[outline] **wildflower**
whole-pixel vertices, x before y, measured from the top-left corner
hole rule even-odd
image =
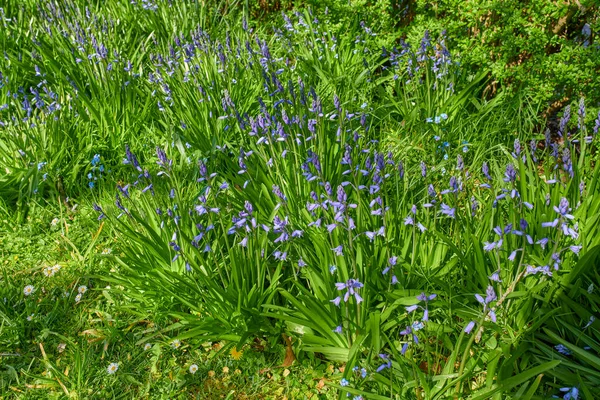
[[[590,326],[594,323],[596,319],[595,316],[590,316],[589,320],[583,328],[584,329],[588,328]]]
[[[473,329],[475,325],[475,321],[471,321],[465,326],[464,331],[466,334],[470,334]]]
[[[119,367],[118,363],[112,363],[108,366],[107,371],[107,373],[110,375],[115,374]]]
[[[236,347],[233,347],[230,352],[231,357],[235,360],[240,360],[243,354],[243,349],[238,350]]]
[[[335,284],[338,291],[343,291],[341,290],[348,289],[344,296],[344,302],[347,302],[351,295],[355,297],[357,304],[363,301],[362,297],[357,293],[358,289],[362,288],[363,284],[357,280],[353,279],[350,279],[344,283],[343,282]]]
[[[226,365],[225,367],[223,367],[222,371],[224,374],[228,374],[229,373],[229,369]]]
[[[565,388],[560,388],[560,391],[565,393],[563,397],[563,399],[568,400],[578,400],[579,392],[579,390],[575,387],[563,387]]]
[[[191,374],[195,374],[198,370],[198,366],[196,364],[192,364],[191,366],[190,364],[189,371]]]
[[[492,281],[498,282],[501,282],[501,280],[499,275],[500,271],[498,270],[497,270],[488,278]],[[514,261],[514,256],[513,259]]]
[[[78,287],[78,293],[83,294],[88,290],[87,286],[83,285],[82,285]]]
[[[58,218],[54,218],[51,222],[51,226],[53,227],[57,225],[60,221]]]
[[[81,301],[82,297],[82,293],[78,293],[75,297],[75,299],[74,299],[76,303],[79,303]]]
[[[57,347],[58,354],[59,353],[63,353],[66,348],[66,343],[60,343]]]
[[[340,325],[336,327],[333,331],[335,333],[341,334],[343,331],[342,326]]]
[[[516,179],[517,173],[513,165],[514,164],[508,164],[505,171],[505,175],[504,182],[511,183],[509,182],[514,182]]]
[[[53,266],[46,266],[43,270],[44,275],[47,277],[51,277],[53,276],[60,271],[61,267],[61,266],[57,264]]]
[[[144,350],[147,351],[151,349],[152,348],[152,344],[150,343],[146,343],[144,346]]]
[[[25,296],[28,296],[32,294],[35,290],[34,286],[32,285],[28,285],[26,286],[25,286],[23,291]]]
[[[330,249],[333,251],[334,251],[335,255],[338,256],[343,256],[343,247],[344,246],[340,245],[335,248]]]
[[[27,316],[26,320],[31,322],[33,319],[35,314],[32,314],[28,316]]]
[[[496,315],[493,309],[489,308],[489,304],[497,299],[496,294],[492,286],[488,286],[486,290],[486,296],[484,299],[480,294],[476,294],[475,296],[478,302],[484,305],[484,312],[488,311],[488,315],[493,322],[496,322]]]
[[[170,346],[174,349],[179,349],[181,346],[181,341],[179,339],[175,339],[171,342]]]
[[[452,208],[444,203],[442,203],[440,212],[443,214],[448,216],[452,218],[455,218],[455,214],[456,210],[455,208]]]
[[[419,343],[418,338],[414,332],[412,327],[408,325],[405,329],[400,332],[400,335],[412,335],[412,340],[417,344]],[[408,348],[409,342],[407,342],[402,346],[401,353],[404,356]],[[420,330],[420,326],[416,326],[419,328]]]
[[[340,385],[343,387],[347,386],[349,385],[349,381],[344,378],[343,377],[340,381]]]
[[[377,368],[376,372],[380,372],[385,369],[387,368],[391,368],[392,367],[392,363],[390,359],[389,360],[389,355],[385,354],[379,354],[379,357],[385,362]]]
[[[559,352],[559,353],[570,357],[571,353],[567,347],[561,344],[559,344],[553,347]]]

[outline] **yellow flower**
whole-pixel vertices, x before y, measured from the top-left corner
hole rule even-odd
[[[224,366],[222,371],[224,374],[228,374],[229,372],[229,368],[226,366]]]
[[[239,352],[236,347],[233,347],[230,352],[231,356],[234,360],[240,360],[243,354],[243,350],[239,350]]]

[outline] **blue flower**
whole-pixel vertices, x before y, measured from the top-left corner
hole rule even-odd
[[[339,282],[335,284],[338,291],[347,290],[344,296],[344,302],[348,302],[350,296],[354,296],[358,304],[363,301],[362,297],[356,292],[365,285],[354,279],[350,279],[344,283],[345,282]]]
[[[567,347],[561,344],[559,344],[553,347],[559,352],[559,353],[570,357],[571,353]]]
[[[565,392],[563,399],[568,400],[578,400],[579,390],[575,387],[565,387],[560,389],[561,392]]]
[[[379,357],[385,362],[377,368],[376,372],[380,372],[385,369],[390,368],[392,367],[392,363],[390,359],[389,360],[389,355],[385,354],[379,354]],[[366,375],[366,370],[365,373]]]
[[[470,334],[473,329],[475,325],[475,321],[471,321],[465,326],[464,331],[466,334]]]
[[[344,378],[343,377],[340,381],[340,385],[343,387],[347,386],[349,385],[349,381]]]

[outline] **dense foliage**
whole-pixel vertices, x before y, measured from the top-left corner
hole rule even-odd
[[[81,224],[94,233],[85,251],[69,241],[72,252],[83,265],[100,260],[111,268],[84,271],[114,309],[136,324],[152,324],[136,336],[138,346],[170,338],[174,351],[184,342],[193,350],[216,341],[233,354],[263,342],[288,350],[284,364],[329,360],[343,366],[332,384],[341,397],[438,399],[445,398],[591,398],[600,381],[598,298],[600,245],[600,169],[594,168],[600,122],[592,79],[597,46],[570,36],[559,57],[576,54],[577,79],[544,80],[547,69],[561,64],[543,50],[560,32],[539,42],[497,43],[511,28],[507,22],[492,43],[499,56],[487,57],[487,42],[467,53],[475,35],[498,34],[485,22],[465,36],[461,19],[481,14],[482,10],[436,10],[435,24],[425,3],[409,3],[404,10],[380,1],[367,10],[404,12],[407,23],[383,19],[378,25],[352,18],[345,4],[333,2],[328,10],[284,12],[264,27],[251,7],[248,16],[225,13],[231,3],[219,3],[213,8],[192,2],[117,1],[86,6],[71,2],[27,3],[3,15],[5,56],[0,65],[1,79],[0,188],[6,217],[19,224],[46,205],[58,204],[75,214],[74,201],[83,204],[87,219]],[[81,304],[89,287],[67,282],[68,293],[50,280],[63,266],[42,266],[44,288],[4,273],[1,344],[15,354],[30,340],[55,335],[56,309]],[[79,390],[81,379],[75,381],[49,360],[42,347],[45,376],[22,373],[66,393]],[[555,127],[539,133],[541,113],[557,93],[566,98]],[[515,4],[490,2],[489,19],[514,23]],[[98,255],[97,241],[104,227],[110,228],[117,251]],[[509,66],[523,52],[531,52],[531,70]],[[41,330],[25,320],[44,313],[53,315]],[[119,363],[108,364],[108,374],[118,374]],[[532,18],[533,30],[550,23]],[[12,382],[17,371],[11,365],[6,374]],[[85,356],[76,356],[80,376]],[[510,90],[493,82],[508,79]],[[552,91],[541,90],[543,80]]]

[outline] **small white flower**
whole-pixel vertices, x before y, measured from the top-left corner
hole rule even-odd
[[[59,223],[59,219],[58,218],[54,218],[51,222],[51,226],[53,227],[57,225]]]
[[[177,339],[176,339],[171,342],[171,347],[174,349],[178,349],[181,345],[181,341]]]
[[[119,367],[118,363],[112,363],[108,366],[107,371],[108,374],[113,374],[117,371]]]
[[[82,285],[78,287],[78,293],[83,294],[88,290],[87,286],[83,285]]]
[[[78,303],[80,302],[82,298],[82,294],[80,293],[78,294],[77,294],[75,298],[75,302]]]
[[[26,286],[25,286],[23,291],[25,296],[28,296],[32,294],[35,290],[34,286],[32,285],[28,285]]]
[[[189,367],[189,371],[191,374],[195,374],[197,372],[198,368],[199,367],[195,364],[193,364]]]
[[[53,266],[48,266],[44,267],[43,272],[46,277],[51,277],[53,276],[60,271],[61,267],[61,266],[57,264]]]
[[[27,321],[32,321],[34,317],[35,314],[30,314],[32,315],[27,316]]]
[[[144,350],[147,351],[151,349],[152,348],[152,344],[150,343],[146,343],[144,346]]]
[[[107,255],[112,253],[112,249],[108,248],[105,248],[102,252],[103,255]]]
[[[66,344],[64,343],[60,343],[57,348],[58,352],[60,353],[64,352],[65,348],[66,348]]]

